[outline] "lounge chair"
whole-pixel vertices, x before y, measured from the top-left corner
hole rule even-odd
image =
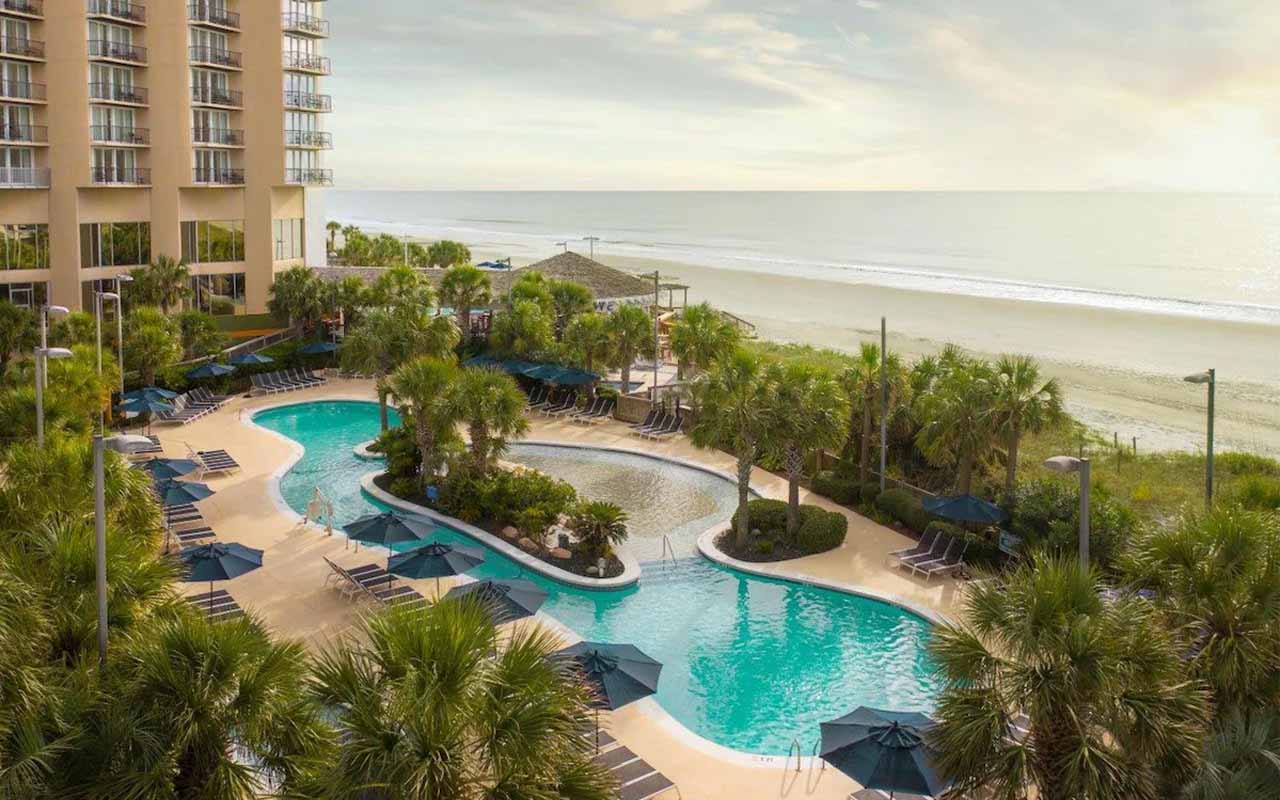
[[[202,526],[187,530],[175,531],[170,531],[167,536],[166,551],[171,543],[176,541],[181,549],[191,545],[207,543],[209,539],[216,538],[216,534],[211,527]]]
[[[896,550],[887,554],[887,559],[900,559],[919,556],[927,554],[931,549],[938,536],[938,530],[936,527],[931,529],[927,529],[921,539],[912,547]]]
[[[266,384],[277,392],[287,392],[302,388],[300,384],[288,379],[282,371],[276,371],[263,376]]]
[[[955,570],[964,565],[963,558],[969,546],[970,542],[966,540],[961,542],[959,549],[949,548],[948,552],[941,559],[913,564],[911,567],[913,574],[921,574],[925,576],[927,582],[936,574],[944,573]]]
[[[549,388],[542,386],[535,386],[529,396],[529,400],[527,404],[527,410],[534,411],[543,408],[548,404],[551,397],[551,392]]]
[[[581,413],[581,411],[577,406],[577,393],[573,391],[565,403],[554,409],[550,409],[543,412],[548,416],[563,416]]]
[[[630,425],[633,432],[652,426],[657,420],[659,412],[660,411],[651,409],[641,423]]]
[[[162,412],[157,415],[156,421],[162,423],[172,423],[185,425],[201,417],[211,409],[203,406],[187,406],[186,394],[175,397],[173,403],[175,410],[171,412]]]
[[[665,429],[671,423],[671,415],[663,412],[657,416],[653,424],[633,430],[631,435],[636,435],[642,437],[646,437],[653,432]]]
[[[617,781],[619,786],[619,800],[649,800],[673,789],[678,793],[674,783],[659,772],[627,747],[620,745],[607,750],[603,750],[592,759],[595,763],[609,771]]]
[[[211,404],[217,406],[221,406],[233,398],[229,395],[215,395],[206,387],[198,387],[189,393],[192,398],[196,401],[203,404]]]
[[[596,424],[604,421],[612,417],[616,406],[616,398],[607,398],[597,411],[589,415],[575,419],[576,422],[580,422],[586,424]]]
[[[128,456],[130,460],[138,460],[136,461],[148,460],[154,457],[163,455],[163,449],[157,436],[150,435],[145,438],[150,440],[151,444],[133,451]]]
[[[584,407],[576,410],[568,415],[571,420],[575,420],[579,418],[590,416],[598,410],[604,401],[603,397],[596,397]]]
[[[541,413],[545,416],[553,416],[576,407],[576,402],[577,394],[574,390],[561,395],[559,400],[548,404],[541,409]]]
[[[326,383],[327,379],[316,375],[309,370],[301,368],[295,368],[285,371],[284,375],[286,379],[305,387],[319,385]]]
[[[667,426],[644,434],[645,437],[653,440],[659,440],[673,437],[679,434],[683,425],[683,418],[676,414]]]
[[[188,456],[199,465],[199,473],[202,478],[205,474],[233,472],[242,468],[225,450],[194,451],[188,444]]]
[[[935,539],[929,550],[921,554],[901,557],[898,560],[897,566],[910,568],[916,564],[937,560],[945,557],[955,543],[955,538],[947,534],[940,534]]]
[[[226,590],[216,590],[186,598],[187,601],[213,621],[222,621],[245,615],[244,611]]]

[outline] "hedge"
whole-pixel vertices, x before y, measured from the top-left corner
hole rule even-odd
[[[875,482],[869,482],[861,486],[860,493],[861,502],[865,505],[874,505],[881,492],[879,483]]]
[[[748,519],[751,530],[758,530],[767,535],[785,533],[788,503],[784,501],[772,499],[755,499],[748,502]],[[739,516],[736,510],[731,521],[731,527],[736,530]]]
[[[848,519],[841,513],[806,504],[800,506],[800,525],[796,535],[795,546],[805,554],[812,554],[826,551],[842,545],[847,532]],[[748,502],[749,523],[752,530],[759,530],[765,538],[785,540],[786,534],[788,504],[784,501],[771,499],[756,499]],[[736,511],[731,522],[732,527],[736,528],[738,517]]]
[[[818,472],[812,482],[812,488],[814,492],[841,504],[850,505],[858,501],[860,490],[858,483],[854,480],[838,476],[835,472],[828,470]]]
[[[876,507],[883,511],[891,517],[915,532],[922,534],[933,520],[933,516],[924,510],[919,500],[912,493],[899,489],[888,489],[876,498]]]

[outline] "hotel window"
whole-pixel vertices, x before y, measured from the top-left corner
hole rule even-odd
[[[284,88],[287,93],[290,92],[305,93],[309,94],[316,93],[318,86],[318,82],[316,77],[312,75],[293,73],[286,73],[284,77]]]
[[[204,69],[192,68],[191,73],[193,96],[197,101],[225,105],[231,104],[231,99],[229,80],[227,73]]]
[[[4,259],[0,265],[0,269],[11,270],[44,269],[48,268],[49,233],[47,224],[12,224],[0,226],[0,258]]]
[[[304,219],[279,219],[273,220],[273,239],[275,251],[274,260],[278,261],[304,258]]]
[[[5,18],[0,29],[0,34],[6,42],[16,43],[21,46],[25,46],[30,40],[30,25],[27,21]]]
[[[104,106],[92,106],[91,111],[91,138],[98,141],[127,142],[133,140],[135,133],[135,116],[133,108],[124,108]]]
[[[0,301],[6,301],[21,307],[34,309],[47,304],[47,282],[31,282],[29,283],[20,283],[0,284]]]
[[[208,60],[207,55],[227,52],[229,39],[226,33],[208,30],[203,28],[191,28],[191,45],[202,49],[206,57],[201,60]]]
[[[137,181],[140,177],[137,171],[137,156],[135,150],[124,148],[92,148],[94,182],[123,182],[132,183]]]
[[[81,281],[82,293],[82,309],[90,313],[94,311],[95,293],[100,292],[119,293],[123,287],[113,278]],[[114,320],[116,311],[116,301],[107,299],[103,304],[103,313],[104,319]],[[129,305],[129,301],[126,288],[125,304]]]
[[[226,273],[222,274],[192,276],[190,285],[192,293],[188,306],[216,316],[242,315],[246,313],[245,288],[245,273]]]
[[[230,221],[186,221],[181,223],[182,256],[190,264],[244,261],[244,220]]]
[[[200,142],[227,143],[230,129],[230,112],[223,110],[198,109],[193,109],[193,125],[195,141]]]
[[[93,20],[89,22],[88,33],[89,41],[103,42],[121,46],[120,48],[109,48],[99,53],[103,55],[113,54],[125,51],[133,45],[133,36],[132,29],[126,26],[109,24],[99,21]]]
[[[90,66],[90,83],[105,87],[113,87],[121,89],[126,94],[132,91],[134,83],[134,73],[133,68],[94,62]],[[113,94],[98,95],[99,96],[113,97]]]
[[[19,185],[36,185],[36,176],[34,158],[34,152],[31,148],[15,147],[0,148],[0,183]]]
[[[23,62],[5,61],[0,63],[0,78],[3,82],[3,94],[8,97],[30,98],[31,72],[30,64]]]
[[[114,223],[84,223],[80,225],[81,268],[110,267],[133,267],[148,264],[151,259],[151,230],[149,222],[118,222]]]

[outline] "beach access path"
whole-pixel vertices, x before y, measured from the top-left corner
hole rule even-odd
[[[331,572],[324,559],[349,567],[386,559],[378,549],[356,549],[341,532],[307,524],[281,503],[275,483],[301,454],[299,446],[248,421],[252,413],[268,406],[326,400],[377,401],[372,381],[332,379],[326,385],[281,395],[233,399],[220,410],[185,426],[161,426],[155,429],[168,457],[186,457],[188,444],[194,450],[226,449],[242,465],[239,472],[205,479],[217,494],[199,504],[219,540],[264,549],[263,568],[221,585],[248,611],[260,617],[276,634],[302,639],[312,650],[325,647],[348,630],[371,605],[349,601],[325,584]],[[685,800],[716,797],[845,799],[858,786],[834,769],[822,770],[806,758],[798,772],[796,759],[754,756],[730,751],[693,735],[648,698],[612,713],[606,725],[616,738],[674,781]],[[911,539],[804,491],[801,499],[845,514],[850,522],[845,544],[835,551],[786,562],[752,566],[768,574],[847,588],[903,603],[935,618],[951,614],[957,607],[958,582],[938,579],[928,584],[885,566],[887,552],[913,544]],[[695,449],[684,436],[657,444],[634,439],[620,422],[588,427],[533,417],[528,439],[627,449],[682,460],[732,474],[735,460],[727,453]],[[786,480],[757,468],[752,475],[753,488],[766,497],[786,498]],[[426,596],[434,594],[434,580],[407,581]],[[548,617],[535,617],[565,636],[571,634]],[[207,585],[183,584],[187,593],[207,592]],[[454,581],[441,580],[441,591],[446,593]]]

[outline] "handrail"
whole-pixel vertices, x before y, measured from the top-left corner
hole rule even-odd
[[[799,741],[798,737],[795,737],[789,748],[786,760],[784,764],[784,771],[790,762],[793,751],[795,753],[797,764],[795,769],[796,773],[801,771],[803,750]]]
[[[662,539],[662,551],[659,559],[665,562],[669,554],[673,566],[677,561],[673,546],[671,542],[668,534],[663,534]]]

